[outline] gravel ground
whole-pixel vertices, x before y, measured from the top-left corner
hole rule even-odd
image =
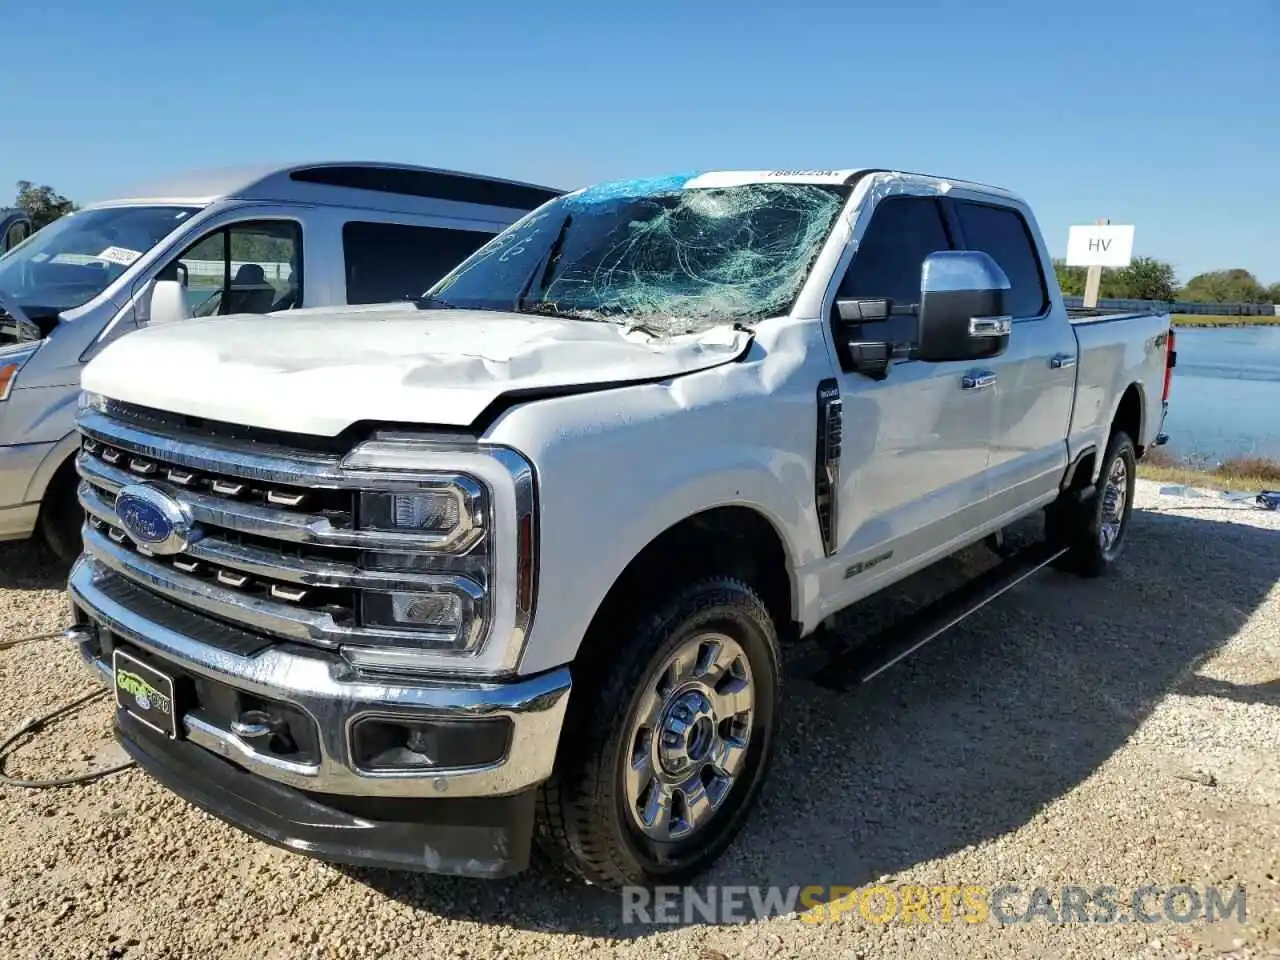
[[[744,960],[901,956],[1042,957],[1280,956],[1280,515],[1212,499],[1170,498],[1142,481],[1124,569],[1103,581],[1085,582],[1051,571],[1038,576],[860,691],[836,695],[799,678],[790,683],[782,747],[762,801],[737,843],[702,884],[808,885],[963,884],[1042,886],[1245,885],[1248,920],[1211,924],[1031,924],[867,922],[855,911],[836,923],[808,924],[790,915],[741,924],[624,925],[618,898],[570,883],[542,864],[512,882],[488,883],[338,869],[255,842],[162,790],[136,769],[81,787],[39,792],[0,788],[0,942],[7,957],[62,957],[630,957]],[[0,651],[0,730],[93,688],[72,652],[52,642]],[[0,545],[0,637],[56,628],[64,619],[57,571],[38,549]],[[107,704],[101,700],[25,744],[6,765],[12,775],[45,776],[114,759]],[[861,632],[989,560],[977,549],[940,565],[848,617],[840,629]]]

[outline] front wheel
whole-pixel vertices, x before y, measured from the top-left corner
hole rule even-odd
[[[48,545],[61,562],[70,565],[83,550],[82,526],[86,517],[77,497],[79,479],[73,465],[68,463],[56,472],[45,494],[39,516],[39,531]]]
[[[557,861],[589,881],[608,887],[677,882],[695,875],[717,858],[734,838],[759,791],[771,755],[778,705],[780,674],[776,630],[760,597],[742,581],[716,578],[687,586],[656,616],[639,615],[631,627],[611,636],[613,657],[594,676],[576,677],[556,773],[541,791],[539,834],[546,849]]]
[[[1069,553],[1064,556],[1062,566],[1083,576],[1096,577],[1106,572],[1118,559],[1125,544],[1131,517],[1136,475],[1136,452],[1132,441],[1124,431],[1116,431],[1109,441],[1093,495],[1073,509],[1058,507],[1051,517],[1051,537],[1069,548]]]

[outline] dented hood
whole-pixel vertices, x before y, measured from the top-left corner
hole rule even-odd
[[[357,421],[408,422],[467,427],[497,398],[512,391],[570,388],[668,378],[729,362],[744,354],[751,334],[725,326],[682,337],[655,338],[614,324],[487,311],[428,310],[398,305],[342,309],[307,310],[264,316],[241,316],[179,322],[130,334],[110,345],[84,369],[82,387],[109,397],[158,409],[233,423],[331,437]]]

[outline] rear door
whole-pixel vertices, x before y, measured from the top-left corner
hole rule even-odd
[[[1055,498],[1066,466],[1067,450],[1066,440],[1075,391],[1076,339],[1061,303],[1050,296],[1044,256],[1037,241],[1038,233],[1028,215],[1018,207],[991,200],[954,197],[949,201],[961,241],[967,249],[985,251],[997,261],[1011,281],[1010,312],[1015,322],[1006,352],[984,363],[997,377],[994,389],[996,423],[990,450],[989,485],[993,516],[1001,516]]]
[[[883,381],[850,370],[842,346],[837,349],[842,368],[837,376],[843,412],[835,545],[836,562],[823,588],[823,603],[836,608],[870,593],[879,584],[944,552],[949,543],[981,523],[985,515],[986,469],[995,408],[993,390],[964,386],[975,364],[897,360]],[[862,323],[860,328],[836,327],[836,342],[857,339],[909,344],[915,341],[922,266],[928,254],[954,248],[954,239],[938,197],[895,194],[880,201],[872,210],[836,297],[867,299],[892,298],[896,312],[886,320]]]

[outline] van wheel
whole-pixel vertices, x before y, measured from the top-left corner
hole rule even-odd
[[[555,860],[590,882],[609,887],[681,882],[710,865],[732,841],[758,794],[770,759],[777,718],[780,678],[777,634],[763,601],[749,586],[737,580],[714,578],[687,586],[656,615],[638,615],[632,625],[611,637],[604,667],[575,678],[555,775],[540,789],[538,834],[542,845]]]
[[[1069,547],[1069,553],[1062,558],[1060,567],[1087,577],[1101,576],[1117,562],[1125,544],[1131,517],[1136,475],[1136,452],[1132,441],[1124,431],[1116,431],[1109,440],[1094,494],[1074,509],[1067,510],[1056,507],[1050,514],[1049,534],[1051,539]]]
[[[73,463],[69,462],[56,472],[45,494],[40,513],[38,527],[43,538],[60,561],[70,565],[83,550],[82,528],[85,516],[77,498],[78,478]]]

